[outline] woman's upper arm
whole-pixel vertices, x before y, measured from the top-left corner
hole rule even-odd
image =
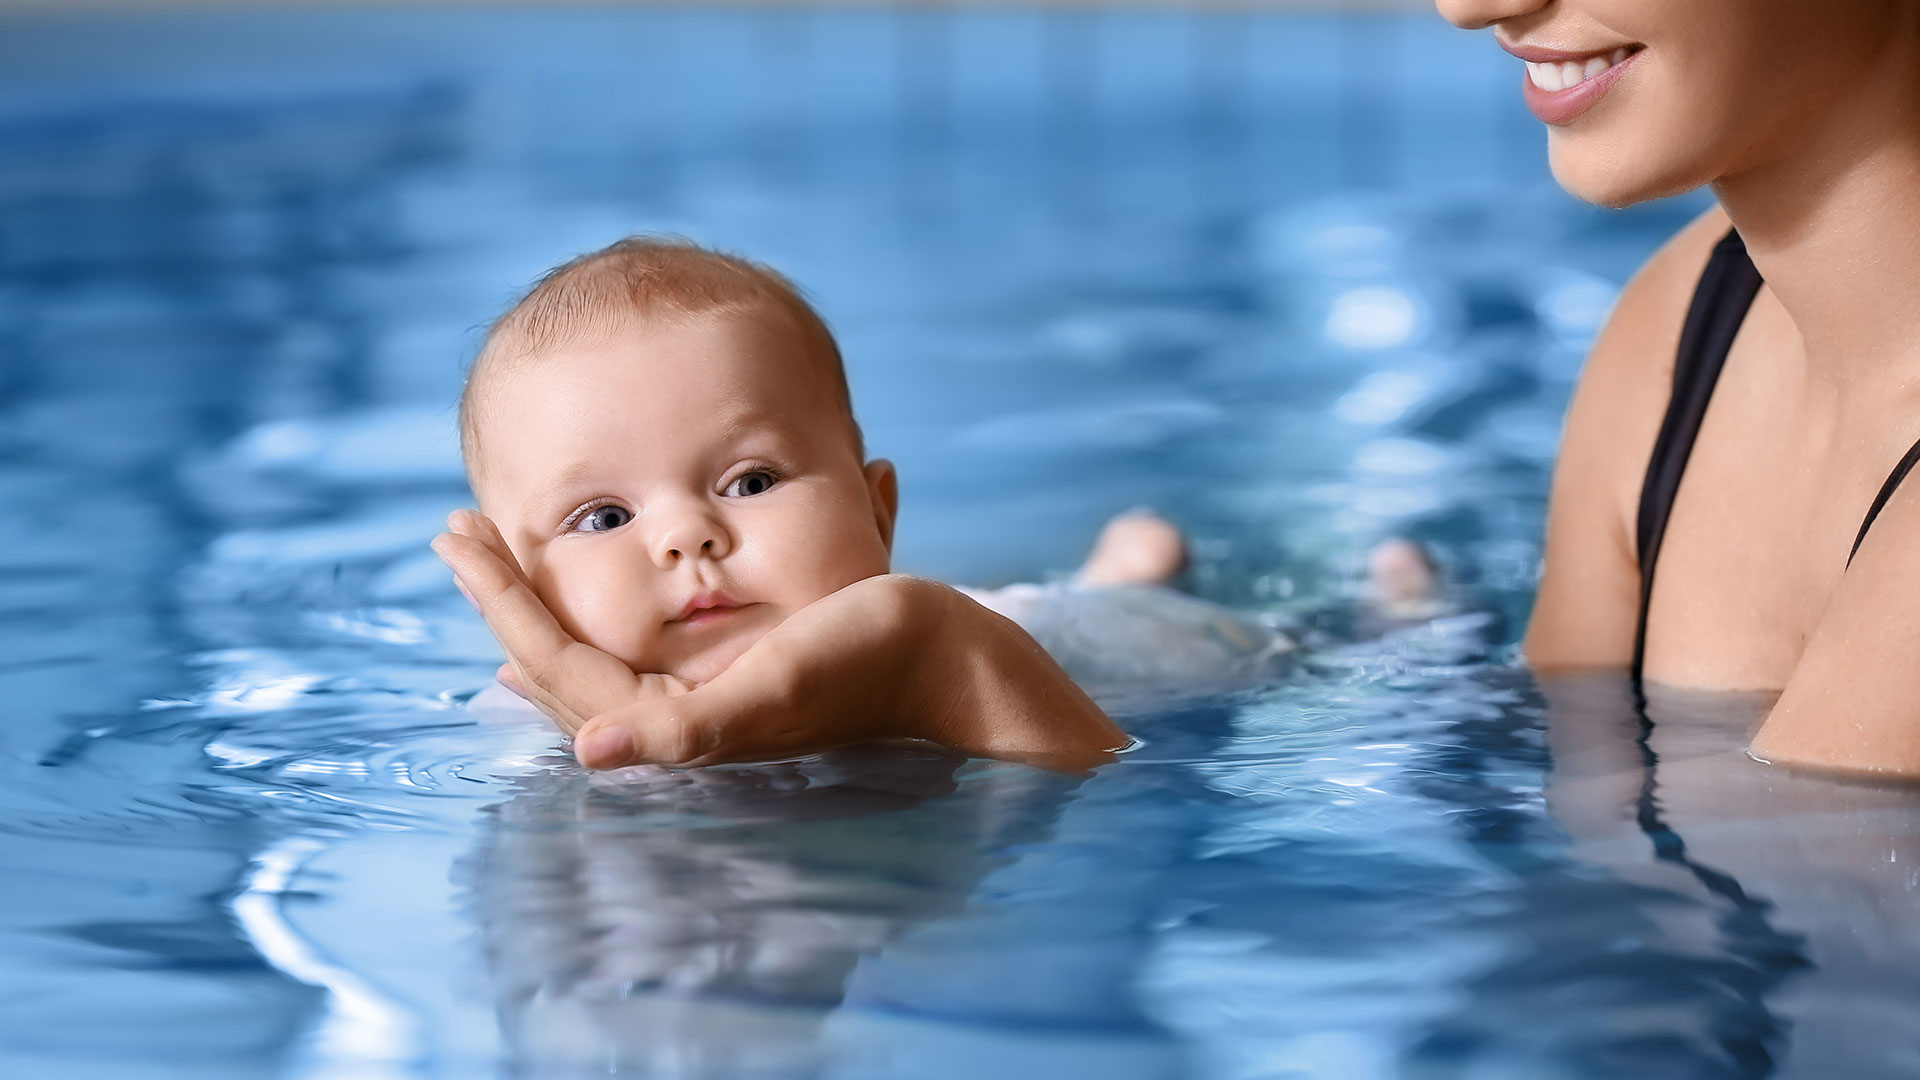
[[[1772,712],[1753,743],[1754,755],[1768,762],[1920,779],[1920,483],[1911,477],[1883,509],[1837,589]]]
[[[1526,659],[1537,670],[1626,666],[1630,663],[1637,620],[1640,583],[1635,531],[1641,482],[1668,402],[1679,335],[1694,285],[1716,241],[1727,229],[1726,217],[1715,207],[1675,236],[1629,281],[1591,351],[1568,411],[1549,501],[1543,573],[1524,644]]]

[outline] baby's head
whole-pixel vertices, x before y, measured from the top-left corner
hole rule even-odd
[[[541,598],[571,634],[641,670],[706,682],[792,612],[855,581],[887,572],[896,499],[894,471],[886,461],[866,462],[837,346],[823,322],[785,279],[765,267],[676,240],[631,238],[555,268],[493,325],[470,372],[460,408],[462,454],[480,510],[494,521]]]

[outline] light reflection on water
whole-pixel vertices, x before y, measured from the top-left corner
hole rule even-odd
[[[1650,732],[1613,681],[1535,686],[1503,661],[1530,594],[1547,465],[1577,360],[1627,270],[1696,203],[1602,217],[1553,195],[1497,57],[1429,21],[1258,16],[496,15],[15,20],[0,39],[0,547],[0,1001],[0,1073],[30,1076],[464,1076],[478,1073],[841,1076],[1901,1076],[1916,1071],[1918,809],[1912,793],[1773,773],[1737,754],[1764,700],[1657,695]],[[544,265],[628,231],[667,228],[766,257],[810,286],[843,339],[868,440],[903,469],[902,567],[980,585],[1067,569],[1106,514],[1152,502],[1195,533],[1197,592],[1344,633],[1361,551],[1389,529],[1426,537],[1489,620],[1315,649],[1279,684],[1215,699],[1129,706],[1143,749],[1087,778],[881,747],[753,768],[587,776],[524,715],[468,707],[496,653],[423,544],[464,494],[452,450],[450,402],[473,328]],[[1342,79],[1341,57],[1388,42],[1421,80],[1383,88]]]

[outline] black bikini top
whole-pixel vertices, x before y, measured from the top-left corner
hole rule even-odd
[[[1763,281],[1737,232],[1732,230],[1717,244],[1693,294],[1680,339],[1670,400],[1648,465],[1638,509],[1637,541],[1641,578],[1640,601],[1632,664],[1633,681],[1639,683],[1643,664],[1647,620],[1658,555],[1686,465],[1730,347]],[[1920,442],[1916,442],[1893,470],[1870,507],[1854,541],[1848,564],[1888,500],[1920,459]]]

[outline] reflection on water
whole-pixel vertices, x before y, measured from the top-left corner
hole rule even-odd
[[[1662,931],[1688,942],[1720,966],[1734,1011],[1711,1029],[1732,1065],[1752,1075],[1773,1066],[1794,1075],[1897,1075],[1920,1065],[1920,1035],[1910,1021],[1920,987],[1913,960],[1920,955],[1920,791],[1908,786],[1823,778],[1756,766],[1743,750],[1772,700],[1768,695],[1712,695],[1653,687],[1642,712],[1621,708],[1618,684],[1578,681],[1548,687],[1556,781],[1546,789],[1550,807],[1583,855],[1628,880],[1682,891],[1708,901],[1697,918],[1662,923]],[[1618,824],[1628,813],[1644,840],[1636,844]]]
[[[0,1075],[370,1077],[597,1074],[843,1076],[1906,1076],[1918,1072],[1920,794],[1768,771],[1737,753],[1764,701],[1657,693],[1644,715],[1617,681],[1532,683],[1503,660],[1530,597],[1548,461],[1577,361],[1627,271],[1698,203],[1601,216],[1554,195],[1503,58],[1428,19],[1155,14],[687,12],[10,17],[0,29],[0,759]],[[870,442],[902,467],[901,566],[983,587],[1060,574],[1112,512],[1150,502],[1194,532],[1193,587],[1208,598],[1348,636],[1361,552],[1388,530],[1420,535],[1490,615],[1307,650],[1282,679],[1221,698],[1124,702],[1144,749],[1083,778],[893,746],[751,768],[587,777],[526,716],[467,706],[497,654],[423,543],[464,498],[449,407],[473,330],[539,269],[628,231],[670,229],[753,253],[793,272],[837,326]]]
[[[871,1055],[863,1041],[835,1047],[835,1011],[939,1009],[942,987],[972,991],[982,1006],[1006,1008],[998,994],[979,995],[983,972],[953,972],[929,980],[896,971],[927,924],[954,918],[993,867],[989,853],[1041,840],[1073,779],[996,767],[971,767],[945,754],[877,748],[837,752],[798,763],[675,773],[642,769],[609,778],[556,770],[521,779],[512,798],[490,809],[479,850],[461,869],[482,932],[502,1029],[513,1061],[529,1071],[680,1068],[715,1075],[813,1075],[847,1053]],[[1108,1022],[1114,981],[1054,979],[1054,987],[1094,997],[1080,1008]]]

